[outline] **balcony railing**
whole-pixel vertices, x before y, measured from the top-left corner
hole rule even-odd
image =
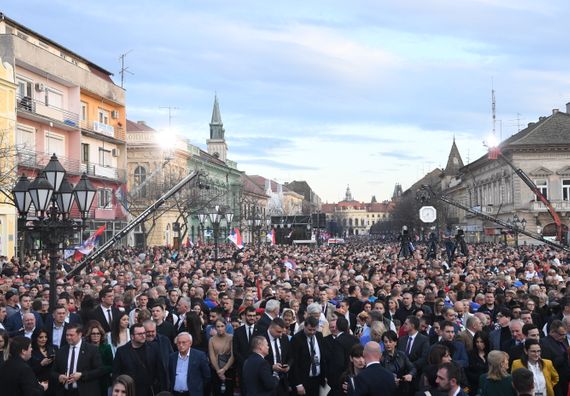
[[[91,176],[99,177],[126,182],[126,170],[101,165],[92,163],[81,163],[79,160],[67,158],[67,157],[58,155],[58,160],[69,173],[74,174],[80,174],[84,172]],[[43,169],[48,163],[52,153],[46,153],[28,150],[18,150],[16,156],[16,161],[19,166],[37,169]]]
[[[81,128],[87,129],[110,137],[115,137],[115,131],[113,126],[96,121],[81,120],[80,124]]]
[[[51,119],[62,123],[71,127],[79,127],[79,118],[78,114],[67,110],[52,106],[48,106],[44,102],[33,99],[27,96],[17,96],[17,108],[19,111],[23,111]]]
[[[556,211],[570,211],[570,201],[560,200],[550,200],[550,202],[553,207]],[[541,202],[539,201],[533,201],[531,204],[531,211],[538,212],[546,212],[547,210],[546,206]]]

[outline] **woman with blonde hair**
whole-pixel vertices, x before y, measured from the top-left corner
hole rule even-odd
[[[523,366],[533,372],[534,382],[534,390],[536,394],[540,394],[548,396],[554,396],[554,387],[559,381],[559,376],[551,361],[550,360],[541,358],[541,347],[539,341],[535,339],[527,339],[524,344],[524,352],[521,359],[515,360],[512,365],[512,373]]]
[[[489,368],[488,373],[480,375],[479,386],[479,391],[478,395],[483,396],[493,396],[497,395],[512,396],[516,395],[512,385],[511,377],[508,372],[509,364],[509,356],[506,352],[494,350],[488,354],[487,360]]]

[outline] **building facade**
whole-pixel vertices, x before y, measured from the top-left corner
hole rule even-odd
[[[111,73],[59,44],[0,14],[0,58],[11,68],[16,89],[15,99],[12,103],[16,112],[16,126],[13,132],[14,138],[16,173],[34,177],[47,163],[52,154],[56,154],[60,162],[68,172],[68,179],[73,184],[77,183],[81,174],[86,173],[94,187],[98,189],[97,197],[89,215],[88,230],[106,223],[107,231],[103,238],[108,237],[125,225],[126,215],[117,199],[126,188],[126,172],[125,133],[119,129],[124,122],[125,106],[125,91],[113,83]],[[110,114],[108,118],[97,118],[93,114],[97,111]],[[74,217],[80,217],[75,205],[70,213]]]
[[[333,228],[340,231],[338,235],[344,237],[356,235],[368,235],[372,226],[379,222],[387,222],[390,218],[390,214],[393,208],[393,203],[388,201],[382,202],[374,202],[366,203],[355,200],[353,197],[349,185],[347,187],[344,200],[337,203],[328,203],[322,204],[322,212],[326,214],[327,223],[331,229],[331,223],[336,225]]]
[[[458,174],[444,185],[444,192],[454,199],[476,210],[505,221],[513,221],[515,213],[520,220],[525,219],[527,230],[554,239],[556,228],[545,206],[501,156],[495,159],[484,156],[461,168]],[[564,113],[555,108],[550,116],[539,118],[538,122],[529,123],[526,128],[502,142],[499,147],[503,156],[517,168],[524,172],[548,199],[562,220],[565,241],[567,241],[570,211],[570,103]],[[480,218],[462,210],[456,210],[457,216],[453,224],[465,229],[471,241],[496,241],[504,239],[512,240],[512,235],[495,223]],[[520,235],[520,242],[534,243],[533,239]]]

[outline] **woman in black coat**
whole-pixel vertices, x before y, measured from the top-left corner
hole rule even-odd
[[[416,369],[404,352],[396,350],[397,341],[398,339],[397,335],[393,330],[388,330],[382,336],[382,340],[384,344],[384,351],[380,364],[386,369],[394,374],[396,383],[398,388],[398,393],[405,395],[409,394],[410,389],[410,385],[417,373]]]
[[[50,375],[52,368],[56,351],[49,339],[49,333],[44,329],[42,329],[32,336],[32,355],[29,362],[39,382],[48,381],[48,388],[45,394],[48,395],[52,395],[56,393],[50,379]]]
[[[487,357],[491,349],[488,334],[484,332],[476,332],[473,338],[473,349],[468,353],[469,361],[469,365],[465,370],[465,371],[469,385],[469,395],[476,395],[479,385],[479,379],[481,375],[488,372],[488,366]]]

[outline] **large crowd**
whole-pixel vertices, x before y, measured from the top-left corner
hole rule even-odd
[[[470,245],[450,256],[443,245],[430,252],[430,243],[402,251],[402,243],[360,239],[342,245],[306,246],[265,245],[238,249],[231,245],[221,246],[217,262],[211,244],[177,249],[158,247],[144,249],[122,248],[110,251],[78,276],[65,277],[76,265],[71,260],[59,262],[56,290],[49,290],[49,259],[0,259],[0,394],[13,395],[125,396],[175,395],[334,395],[506,395],[567,396],[570,373],[570,255],[546,246],[523,245],[518,248],[489,244]],[[50,310],[49,293],[57,294],[56,306]]]

